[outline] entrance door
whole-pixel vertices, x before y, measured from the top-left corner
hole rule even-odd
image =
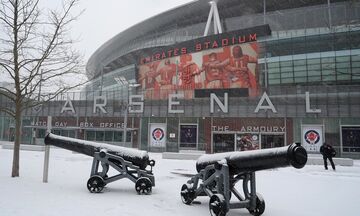
[[[213,134],[214,153],[225,152],[235,151],[235,144],[234,140],[235,134]]]
[[[270,148],[281,147],[285,145],[284,142],[284,135],[280,135],[266,134],[262,134],[261,137],[261,148],[263,149]]]

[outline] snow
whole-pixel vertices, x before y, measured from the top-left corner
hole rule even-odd
[[[91,194],[86,187],[86,183],[89,177],[92,162],[92,158],[81,154],[75,154],[67,150],[52,148],[50,152],[49,183],[42,183],[42,177],[44,152],[22,151],[20,165],[20,178],[11,178],[12,150],[0,149],[0,216],[23,216],[27,215],[48,216],[78,215],[135,216],[165,216],[169,215],[180,216],[191,215],[206,216],[210,215],[208,208],[209,197],[198,197],[195,204],[189,206],[182,204],[180,197],[180,187],[190,178],[177,173],[187,174],[196,172],[196,160],[171,160],[161,159],[161,153],[150,153],[150,158],[157,160],[154,169],[156,184],[151,195],[137,195],[131,181],[124,179],[108,184],[101,194]],[[323,166],[316,165],[306,166],[302,169],[297,169],[289,167],[257,172],[257,191],[264,197],[266,204],[264,216],[319,216],[323,215],[330,216],[359,216],[360,178],[360,161],[355,161],[355,165],[351,167],[344,167],[338,166],[336,171],[324,170]],[[229,210],[228,216],[240,215],[245,216],[251,215],[244,209]]]

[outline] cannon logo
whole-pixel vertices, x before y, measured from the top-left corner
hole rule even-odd
[[[312,145],[317,144],[320,140],[320,136],[318,132],[314,130],[310,130],[306,132],[304,136],[304,138],[307,143]]]
[[[163,129],[159,128],[155,128],[152,133],[152,135],[153,139],[157,141],[161,141],[164,137],[165,133],[164,133]]]

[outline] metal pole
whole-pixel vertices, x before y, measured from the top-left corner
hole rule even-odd
[[[49,161],[50,147],[49,145],[45,145],[45,154],[44,159],[43,176],[43,183],[47,183],[48,181],[48,177]],[[48,116],[47,123],[47,131],[48,133],[51,132],[52,121],[52,117],[50,116]]]
[[[331,31],[332,26],[331,11],[331,5],[329,4],[331,4],[330,0],[327,0],[328,7],[328,11],[329,23],[329,28]]]
[[[266,0],[263,0],[263,24],[266,24]]]
[[[127,125],[128,109],[129,93],[129,85],[126,85],[127,95],[127,99],[125,103],[125,108],[124,121],[123,136],[123,146],[126,146],[127,130]]]
[[[265,46],[264,63],[264,71],[265,69],[264,78],[265,88],[267,91],[268,85],[268,77],[267,60],[267,38],[265,41]],[[264,23],[262,24],[266,24],[266,0],[264,0],[263,3],[263,21]]]
[[[176,61],[176,94],[177,94],[179,83],[179,63],[177,59]]]
[[[223,33],[221,24],[220,19],[220,18],[216,2],[214,2],[214,24],[216,21],[216,28],[217,26],[216,33],[214,34],[221,33],[219,34]]]
[[[42,80],[43,73],[43,69],[41,69],[40,76],[39,90],[38,97],[38,101],[40,101],[41,94]]]
[[[43,73],[43,69],[41,69],[40,72],[40,81],[39,85],[38,100],[37,98],[39,104],[41,97],[41,95],[42,81]],[[36,145],[36,140],[37,128],[33,127],[35,128],[32,128],[32,144]],[[37,111],[35,120],[38,121],[39,121],[39,111],[38,113]]]
[[[102,95],[103,81],[103,74],[104,66],[102,66],[101,69],[101,77],[100,90],[100,97]]]
[[[210,29],[211,20],[213,16],[214,10],[213,4],[210,2],[211,6],[210,11],[209,13],[207,22],[203,36],[207,36],[208,35],[209,27]]]

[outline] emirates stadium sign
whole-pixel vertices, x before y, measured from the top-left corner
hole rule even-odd
[[[243,96],[259,96],[259,78],[258,67],[259,47],[257,41],[258,37],[269,35],[271,32],[268,25],[264,25],[251,28],[204,37],[176,44],[168,47],[154,48],[149,53],[143,53],[139,60],[137,75],[137,82],[141,85],[141,89],[145,94],[145,99],[152,100],[162,100],[167,99],[169,94],[174,94],[178,90],[186,90],[185,99],[191,99],[197,96],[204,95],[201,91],[205,91],[210,89],[215,92],[222,89],[236,89],[234,93]]]
[[[140,57],[139,65],[142,65],[151,62],[165,59],[192,53],[206,50],[213,49],[251,42],[257,41],[258,37],[266,36],[271,34],[271,31],[269,25],[262,25],[255,27],[233,31],[221,34],[213,35],[200,38],[175,44],[170,46],[159,48],[154,48],[150,53]]]

